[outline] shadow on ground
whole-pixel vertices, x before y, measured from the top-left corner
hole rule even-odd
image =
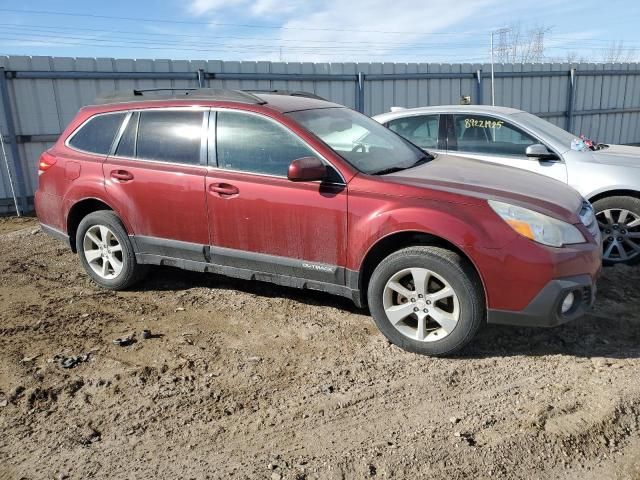
[[[581,319],[555,328],[536,328],[495,325],[485,325],[471,344],[458,358],[482,358],[529,355],[536,356],[555,355],[569,355],[579,357],[640,358],[640,316],[633,318],[619,318],[605,316],[596,310]],[[146,281],[142,282],[136,289],[140,291],[179,291],[196,287],[237,291],[272,298],[284,298],[312,306],[337,308],[352,314],[361,316],[363,321],[369,321],[367,310],[358,308],[348,299],[312,290],[302,290],[256,281],[239,280],[219,275],[193,272],[166,267],[153,267]],[[600,297],[618,297],[620,289],[605,278],[600,281]]]

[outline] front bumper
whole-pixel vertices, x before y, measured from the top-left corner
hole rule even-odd
[[[552,327],[574,320],[584,315],[587,309],[594,304],[596,293],[596,284],[590,275],[580,275],[551,280],[533,299],[522,311],[513,311],[493,309],[488,309],[487,323],[521,326]],[[574,292],[574,302],[571,308],[565,313],[561,313],[561,306],[566,296],[569,292]]]

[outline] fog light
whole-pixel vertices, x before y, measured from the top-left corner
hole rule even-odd
[[[562,303],[561,308],[561,313],[565,314],[566,313],[571,309],[574,303],[575,297],[573,292],[569,292],[565,297]]]

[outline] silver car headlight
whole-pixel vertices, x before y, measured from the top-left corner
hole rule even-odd
[[[488,202],[492,209],[515,231],[521,235],[542,244],[555,247],[562,247],[563,245],[585,243],[586,240],[578,228],[571,224],[528,209],[497,201],[489,200]]]

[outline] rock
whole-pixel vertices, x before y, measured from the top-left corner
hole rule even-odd
[[[257,363],[262,361],[262,358],[258,356],[254,356],[247,358],[247,361],[250,362]]]
[[[40,356],[41,355],[35,355],[31,357],[26,357],[22,358],[21,362],[26,363],[32,362],[34,360]]]
[[[271,480],[282,480],[282,476],[281,474],[277,472],[273,472],[271,475]]]
[[[14,389],[13,388],[9,394],[9,399],[10,401],[14,401],[18,398],[24,393],[25,389],[26,388],[20,385],[18,387],[17,385]]]
[[[0,408],[3,408],[7,406],[8,404],[8,400],[6,399],[4,399],[0,401]]]
[[[322,385],[321,389],[323,393],[329,394],[334,392],[334,386],[330,384],[324,384],[326,385]]]
[[[136,334],[135,332],[125,337],[121,337],[113,340],[113,344],[123,347],[125,347],[133,344],[136,343]]]
[[[68,369],[73,368],[79,364],[88,361],[90,357],[90,353],[91,352],[75,356],[71,356],[55,355],[53,359],[61,368]]]
[[[450,417],[449,420],[452,424],[456,424],[461,421],[460,420],[460,419],[454,416],[455,417]]]
[[[273,470],[278,466],[272,463],[269,463],[267,467],[269,470]]]

